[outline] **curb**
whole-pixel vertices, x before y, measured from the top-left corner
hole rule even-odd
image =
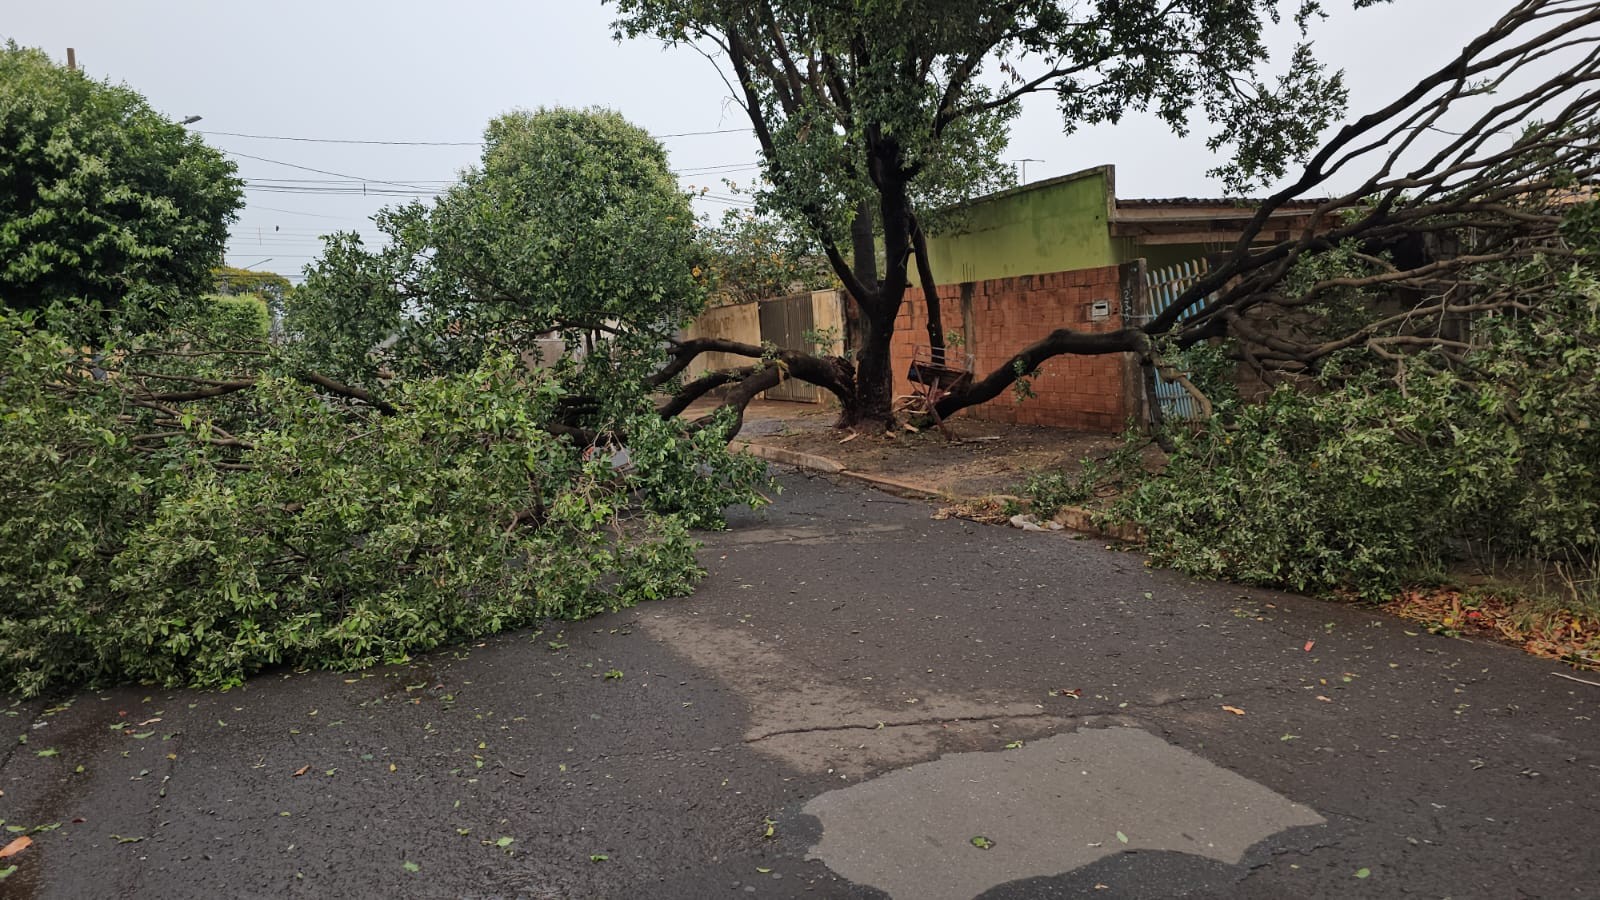
[[[868,485],[891,494],[912,499],[959,501],[986,499],[977,497],[965,497],[930,487],[887,477],[851,470],[838,461],[826,457],[744,441],[734,441],[731,446],[771,462],[821,473],[839,475]],[[1094,512],[1078,507],[1065,507],[1052,518],[1066,529],[1128,543],[1139,543],[1143,537],[1141,530],[1133,526],[1117,526],[1109,528],[1094,524]],[[1006,495],[990,495],[987,499],[1002,496],[1006,499],[1020,499]]]
[[[774,462],[829,474],[838,474],[846,471],[845,466],[838,462],[825,457],[786,449],[751,443],[747,441],[734,441],[731,445],[731,449],[747,451],[755,456]]]

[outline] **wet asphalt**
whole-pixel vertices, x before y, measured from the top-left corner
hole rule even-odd
[[[1316,814],[1312,822],[1268,834],[1232,861],[1127,842],[1079,868],[994,882],[982,897],[1583,897],[1600,895],[1600,688],[1551,676],[1564,668],[1497,646],[1416,633],[1416,626],[1356,608],[1152,571],[1140,556],[1093,539],[933,519],[931,506],[816,477],[788,474],[774,506],[734,516],[730,532],[705,535],[706,579],[694,596],[494,638],[362,673],[265,672],[230,693],[127,687],[5,709],[14,738],[0,760],[0,819],[32,840],[0,887],[0,897],[884,897],[876,885],[850,883],[814,857],[826,823],[804,810],[820,797],[955,754],[1002,753],[1090,729],[1134,728]],[[1236,808],[1196,809],[1185,795],[1127,800],[1112,783],[1082,813],[1096,834],[1181,814],[1227,825]],[[874,826],[899,838],[926,825],[910,807]],[[940,845],[937,858],[952,865],[1009,849]]]

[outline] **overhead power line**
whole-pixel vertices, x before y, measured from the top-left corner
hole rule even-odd
[[[482,146],[484,141],[428,141],[341,139],[252,134],[205,130],[196,130],[201,134],[249,139],[293,142],[385,146],[443,146],[447,147]],[[749,132],[749,128],[734,128],[650,135],[656,139],[665,139]]]
[[[221,152],[238,157],[287,167],[350,180],[390,185],[395,187],[415,189],[415,185],[393,182],[377,179],[369,179],[312,167],[227,150]]]
[[[256,205],[253,205],[249,208],[253,211],[258,210],[308,217],[344,221],[367,221],[366,217],[358,216],[346,216],[322,214]]]

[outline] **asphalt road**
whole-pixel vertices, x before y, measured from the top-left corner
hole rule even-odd
[[[485,642],[362,674],[270,672],[227,694],[129,688],[85,694],[68,704],[14,703],[5,711],[17,736],[0,762],[0,819],[35,843],[12,858],[0,895],[24,897],[970,897],[1579,897],[1600,894],[1600,689],[1550,676],[1561,668],[1501,647],[1408,633],[1406,623],[1294,596],[1191,581],[1096,541],[932,519],[928,505],[791,474],[779,502],[706,539],[707,578],[695,596]]]

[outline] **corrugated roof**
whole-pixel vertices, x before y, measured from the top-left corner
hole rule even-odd
[[[1144,198],[1132,199],[1116,198],[1117,207],[1144,208],[1175,207],[1179,208],[1200,207],[1217,207],[1256,208],[1265,202],[1265,198],[1206,198],[1179,197],[1175,198]],[[1277,208],[1311,209],[1327,201],[1320,199],[1288,200]]]

